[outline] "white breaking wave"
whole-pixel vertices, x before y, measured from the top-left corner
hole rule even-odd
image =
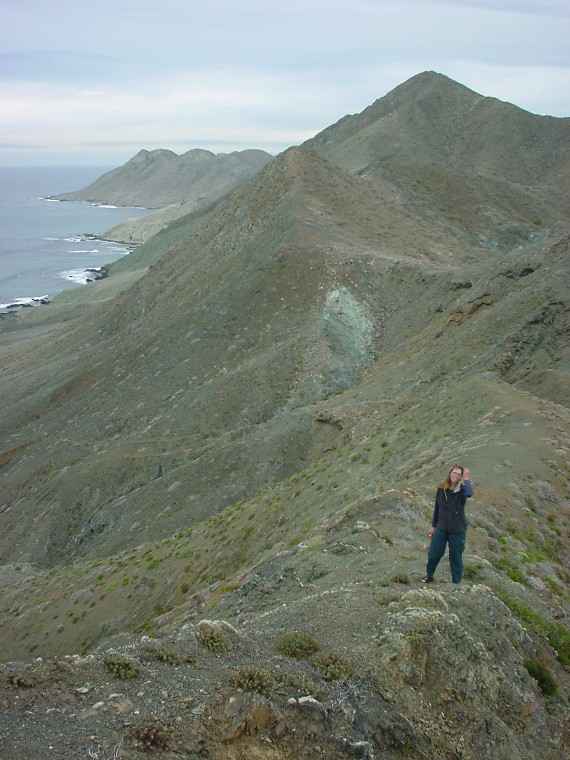
[[[6,303],[0,304],[0,309],[4,310],[22,307],[30,307],[40,303],[45,304],[49,303],[49,296],[47,295],[36,297],[23,297],[17,298],[12,301]]]
[[[43,237],[42,239],[45,241],[56,241],[60,240],[60,238],[54,237]]]
[[[76,249],[68,251],[68,253],[99,253],[99,249]]]
[[[77,243],[82,242],[82,238],[80,237],[74,236],[76,237],[71,237],[65,238],[63,239],[67,242],[72,242]]]
[[[102,268],[96,267],[86,268],[68,270],[60,272],[59,276],[69,281],[79,284],[85,284],[101,278]]]

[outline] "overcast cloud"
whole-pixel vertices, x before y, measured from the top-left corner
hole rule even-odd
[[[166,147],[181,152],[198,145],[219,152],[254,147],[276,152],[307,138],[345,114],[357,112],[407,78],[426,69],[437,70],[482,93],[507,100],[536,113],[570,117],[570,3],[557,0],[473,0],[469,1],[405,0],[396,3],[377,0],[281,2],[274,7],[265,0],[211,0],[206,7],[194,0],[99,0],[97,5],[79,0],[1,0],[0,21],[0,164],[120,164],[141,148]]]

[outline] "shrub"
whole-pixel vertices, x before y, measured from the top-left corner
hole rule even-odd
[[[104,666],[115,678],[123,680],[130,680],[138,677],[140,670],[137,664],[127,658],[119,656],[107,656],[104,661]]]
[[[560,584],[551,576],[548,576],[543,579],[545,583],[553,594],[559,595],[563,595],[564,591]]]
[[[298,631],[294,631],[283,634],[278,640],[276,646],[278,652],[286,656],[298,659],[305,659],[316,653],[320,649],[320,645],[315,639],[305,632]]]
[[[268,671],[256,668],[252,666],[247,666],[241,668],[233,673],[229,681],[233,687],[242,689],[248,691],[254,691],[263,694],[268,693],[275,682],[273,675]]]
[[[476,564],[466,564],[464,568],[464,575],[465,579],[470,580],[475,580],[479,578],[482,570],[482,565]]]
[[[558,692],[558,685],[548,667],[541,661],[534,659],[527,659],[524,664],[529,674],[537,683],[542,692],[546,696],[552,696]]]
[[[519,568],[518,568],[508,559],[504,557],[496,561],[495,566],[499,569],[506,573],[509,578],[515,582],[522,584],[526,584],[526,578]]]
[[[143,633],[150,636],[154,636],[155,632],[154,625],[151,620],[146,620],[134,630],[139,633]]]
[[[133,727],[129,730],[128,737],[133,746],[147,752],[155,752],[168,750],[170,746],[172,737],[172,729],[163,723],[158,721],[154,721],[147,724]]]
[[[570,669],[570,629],[563,624],[553,623],[549,623],[547,637],[552,647],[556,650],[558,659],[566,668]]]
[[[320,701],[325,700],[325,694],[317,684],[304,673],[290,672],[284,672],[277,675],[278,686],[284,688],[288,691],[293,690],[297,693],[305,694],[310,694]]]
[[[229,648],[228,644],[222,632],[214,628],[209,628],[200,632],[200,639],[203,645],[212,652],[219,654],[227,652]]]
[[[318,656],[313,660],[313,664],[321,673],[324,679],[328,681],[334,681],[347,680],[352,675],[353,671],[351,663],[337,655],[331,653]]]
[[[181,655],[172,648],[160,645],[148,645],[143,650],[143,655],[149,659],[152,659],[167,665],[175,665],[195,662],[195,658],[190,655]]]

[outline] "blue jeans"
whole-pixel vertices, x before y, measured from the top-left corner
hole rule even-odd
[[[440,528],[436,528],[432,537],[428,553],[428,560],[426,573],[428,577],[433,577],[435,571],[439,562],[445,553],[446,544],[449,543],[449,558],[452,580],[454,584],[460,583],[463,575],[463,553],[465,545],[466,531],[458,533],[450,533]]]

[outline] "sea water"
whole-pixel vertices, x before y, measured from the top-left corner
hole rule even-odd
[[[91,205],[87,203],[50,201],[45,197],[83,188],[106,171],[106,167],[32,167],[0,168],[0,310],[4,310],[6,305],[17,301],[55,295],[63,289],[76,287],[92,278],[88,270],[94,270],[127,254],[130,249],[117,243],[89,239],[88,235],[100,235],[114,225],[148,213],[143,209]]]

